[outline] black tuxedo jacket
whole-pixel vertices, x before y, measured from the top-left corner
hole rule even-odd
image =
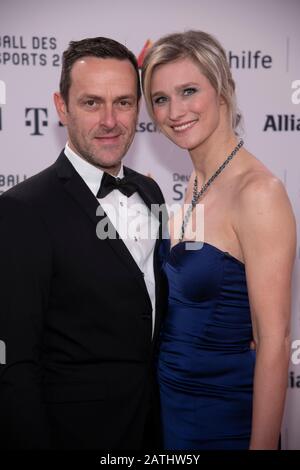
[[[0,287],[0,338],[6,344],[6,365],[0,365],[0,404],[1,448],[52,449],[140,449],[152,398],[152,371],[153,359],[165,297],[160,280],[160,273],[155,254],[156,300],[155,334],[152,340],[152,307],[142,273],[121,239],[101,240],[96,236],[96,226],[100,219],[96,216],[97,200],[62,152],[57,161],[49,168],[6,192],[0,199],[0,258],[1,262]],[[160,204],[164,202],[160,189],[152,179],[139,174],[140,185],[143,189],[142,197],[148,206],[152,203]],[[126,168],[126,174],[134,171]]]

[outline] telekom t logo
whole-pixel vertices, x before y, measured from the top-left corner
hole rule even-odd
[[[26,120],[25,122],[26,126],[33,126],[33,131],[30,135],[44,135],[41,131],[41,127],[45,127],[48,126],[48,112],[46,108],[26,108],[25,111],[25,116]],[[31,120],[27,118],[31,116]]]

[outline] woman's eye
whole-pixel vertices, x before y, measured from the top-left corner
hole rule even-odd
[[[189,96],[195,93],[196,93],[197,89],[192,87],[188,87],[190,88],[185,88],[183,91],[183,95],[185,96]]]
[[[153,101],[153,102],[155,105],[159,105],[164,104],[167,100],[167,98],[163,96],[160,96],[156,98]]]

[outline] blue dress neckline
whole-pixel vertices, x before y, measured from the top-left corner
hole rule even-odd
[[[161,413],[164,447],[169,450],[229,450],[248,449],[251,435],[253,388],[253,381],[255,365],[255,351],[251,350],[250,345],[253,335],[245,266],[242,262],[227,252],[207,242],[199,242],[183,240],[171,247],[169,239],[165,239],[161,251],[162,268],[167,282],[168,296],[168,309],[163,321],[160,339],[160,346],[157,369],[160,392]]]
[[[241,261],[229,253],[229,252],[222,250],[214,245],[207,242],[202,242],[190,240],[183,240],[176,243],[176,244],[170,247],[170,251],[174,250],[178,245],[182,246],[183,244],[192,243],[198,243],[204,245],[202,246],[207,246],[207,247],[216,251],[223,255],[225,255],[232,259],[234,261],[241,265],[245,268],[245,264]]]

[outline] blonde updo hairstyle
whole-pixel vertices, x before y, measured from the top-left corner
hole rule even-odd
[[[237,109],[235,90],[235,83],[232,77],[225,51],[217,39],[205,32],[192,30],[181,33],[176,33],[165,36],[154,43],[147,53],[144,60],[142,68],[142,86],[148,111],[154,121],[153,106],[151,95],[151,81],[152,75],[156,67],[181,59],[190,58],[197,65],[216,91],[217,95],[225,101],[231,121],[232,129],[236,131],[240,123],[241,116]]]

